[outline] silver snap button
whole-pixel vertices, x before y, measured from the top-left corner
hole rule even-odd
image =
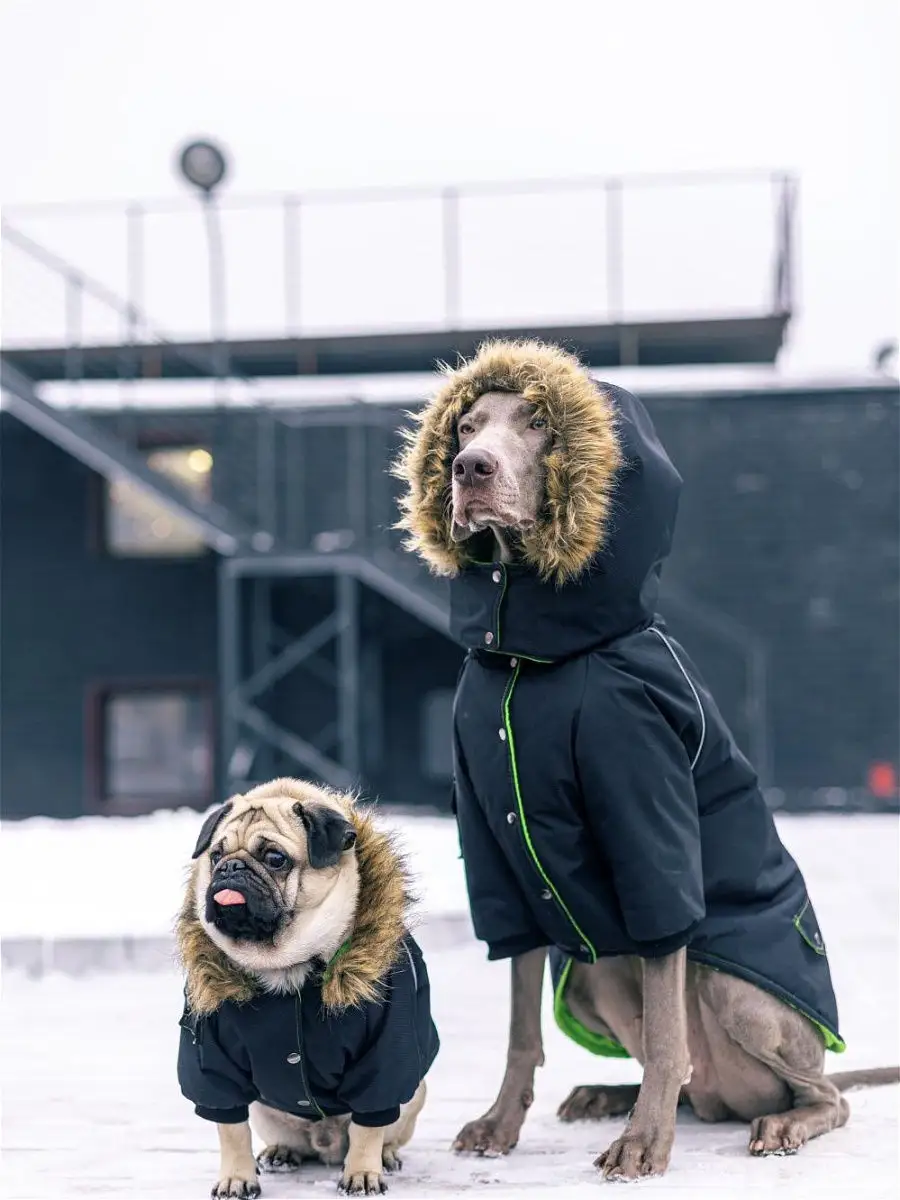
[[[507,820],[508,824],[512,825],[516,823],[517,819],[517,814],[514,812],[509,812],[507,815]]]
[[[498,731],[498,735],[501,741],[505,741],[507,737],[505,728],[500,728]]]
[[[306,1107],[310,1106],[310,1100],[298,1100],[297,1102],[298,1106]]]
[[[488,631],[484,633],[484,640],[485,644],[489,645],[493,643],[494,639],[494,635],[492,631]]]
[[[589,954],[590,952],[587,946],[582,944],[579,948],[580,952],[584,954]]]
[[[501,583],[502,579],[502,573],[498,570],[494,570],[492,574],[492,579],[495,584]]]
[[[518,665],[518,659],[514,657],[510,659],[510,664],[511,668],[515,669]]]
[[[292,1053],[288,1055],[286,1060],[288,1064],[295,1065],[299,1064],[302,1060],[300,1054],[296,1052],[292,1052]]]
[[[552,892],[548,889],[544,889],[541,893],[541,899],[545,901],[549,901],[552,897]]]

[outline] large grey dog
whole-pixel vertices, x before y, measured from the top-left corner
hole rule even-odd
[[[496,342],[453,371],[420,415],[395,473],[407,483],[402,505],[408,546],[451,581],[452,631],[468,650],[454,709],[455,801],[475,932],[489,944],[490,958],[512,958],[511,1020],[506,1072],[495,1104],[459,1132],[454,1148],[497,1155],[515,1147],[533,1092],[535,1068],[543,1062],[540,1001],[548,946],[556,980],[555,1013],[563,1030],[595,1053],[631,1057],[643,1065],[642,1085],[576,1087],[558,1110],[564,1121],[631,1114],[623,1134],[596,1160],[605,1178],[632,1179],[665,1171],[673,1144],[677,1105],[686,1101],[702,1121],[741,1119],[751,1124],[749,1151],[756,1155],[793,1153],[808,1140],[845,1124],[850,1109],[841,1093],[850,1086],[897,1082],[898,1068],[824,1074],[825,1049],[843,1050],[825,948],[802,876],[778,838],[751,767],[738,750],[696,669],[653,612],[659,571],[670,545],[680,482],[639,402],[625,391],[596,384],[573,357],[550,345]]]

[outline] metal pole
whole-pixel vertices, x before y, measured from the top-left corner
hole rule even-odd
[[[611,323],[620,323],[623,315],[623,250],[622,185],[621,180],[613,179],[605,184],[606,210],[607,306],[608,318]]]
[[[299,219],[300,215],[300,199],[294,196],[284,197],[283,219],[284,245],[285,331],[288,336],[300,336],[301,330],[300,243]]]
[[[83,338],[83,286],[78,274],[70,273],[65,276],[65,373],[68,383],[81,379],[83,372],[82,342]]]
[[[446,189],[442,194],[442,218],[445,324],[450,328],[458,327],[460,316],[460,289],[461,271],[459,237],[459,205],[460,197],[457,189]]]
[[[359,611],[358,582],[351,574],[344,572],[336,576],[337,601],[340,624],[340,634],[338,642],[338,717],[341,764],[351,777],[357,778],[360,770],[360,724],[359,719],[360,697],[359,675],[360,665]]]
[[[221,558],[218,567],[218,653],[219,719],[220,723],[218,772],[222,792],[226,794],[231,791],[232,771],[232,759],[238,747],[238,722],[235,711],[240,679],[241,646],[240,603],[241,576],[231,571],[229,561]]]
[[[130,380],[137,376],[137,345],[139,338],[139,315],[144,309],[144,248],[143,239],[144,227],[143,223],[144,211],[140,205],[130,205],[126,211],[126,294],[127,300],[126,323],[126,337],[128,353],[125,377]]]
[[[226,379],[230,373],[227,343],[226,283],[224,250],[219,210],[212,192],[204,192],[202,201],[208,246],[210,327],[214,350],[214,370],[216,378],[220,383]]]

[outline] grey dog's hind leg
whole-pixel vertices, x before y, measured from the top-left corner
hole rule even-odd
[[[822,1037],[807,1018],[768,993],[735,977],[709,970],[699,970],[696,977],[701,1001],[733,1042],[756,1061],[764,1065],[787,1089],[794,1103],[782,1111],[765,1111],[764,1095],[741,1089],[741,1080],[722,1079],[728,1108],[752,1124],[748,1149],[755,1155],[795,1153],[806,1141],[844,1125],[849,1117],[849,1107],[833,1081],[824,1076],[824,1045]]]

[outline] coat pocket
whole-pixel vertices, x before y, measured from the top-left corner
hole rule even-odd
[[[815,913],[810,901],[807,895],[802,907],[792,920],[795,928],[805,943],[816,953],[823,956],[827,954],[825,944],[820,931]]]

